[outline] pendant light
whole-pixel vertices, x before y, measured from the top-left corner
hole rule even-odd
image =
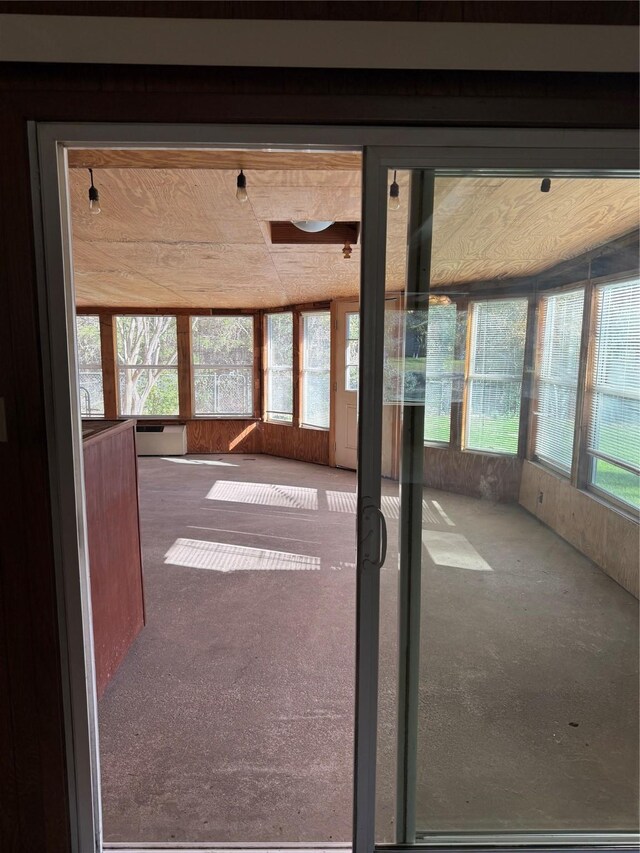
[[[388,209],[391,210],[398,210],[400,207],[399,186],[396,180],[397,172],[398,171],[394,170],[394,176],[393,181],[390,186],[389,192]]]
[[[94,185],[93,174],[93,169],[89,168],[88,170],[90,174],[90,185],[88,193],[90,214],[99,214],[101,210],[99,202],[99,193],[97,189]]]
[[[238,173],[236,184],[237,184],[236,197],[239,203],[244,203],[248,201],[248,196],[246,188],[246,177],[241,169],[239,175]]]

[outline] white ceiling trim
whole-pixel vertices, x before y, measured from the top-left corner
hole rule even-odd
[[[5,15],[0,15],[0,61],[275,67],[552,71],[575,72],[635,72],[639,68],[638,27],[622,26],[408,22],[213,20],[75,16]]]

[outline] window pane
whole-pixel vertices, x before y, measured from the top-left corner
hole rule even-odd
[[[304,424],[325,428],[329,428],[329,399],[330,381],[329,370],[306,374],[303,386],[303,419]]]
[[[252,366],[254,345],[253,316],[235,316],[192,317],[192,348],[194,365],[207,366],[230,366],[235,365]]]
[[[123,366],[140,365],[177,365],[177,349],[176,318],[169,316],[121,316],[116,318],[117,356],[118,363]]]
[[[164,416],[179,414],[177,368],[177,347],[176,318],[171,316],[121,316],[116,318],[116,333],[117,359],[119,366],[119,380],[120,414],[129,416],[133,415]]]
[[[640,282],[636,280],[600,286],[597,295],[595,361],[589,448],[592,452],[609,458],[596,461],[593,467],[593,484],[636,506],[635,484],[638,477],[632,472],[624,472],[612,463],[619,461],[632,467],[637,473],[640,469]]]
[[[305,369],[328,369],[330,362],[330,317],[329,312],[315,314],[303,315],[303,365]]]
[[[450,442],[450,424],[453,383],[457,306],[452,305],[430,305],[427,317],[426,352],[425,418],[424,437],[425,441],[442,442]]]
[[[209,414],[219,416],[245,416],[253,414],[253,368],[214,369],[200,368],[194,370],[194,384],[195,410],[197,414]]]
[[[604,460],[595,458],[593,463],[592,482],[598,488],[610,494],[617,499],[640,510],[640,476],[633,472],[626,470]]]
[[[469,385],[467,422],[468,426],[467,447],[497,453],[516,453],[518,445],[521,383],[513,381],[472,380]]]
[[[301,422],[308,425],[324,428],[329,428],[330,394],[330,312],[303,315],[302,400]]]
[[[179,413],[177,368],[152,368],[132,367],[119,369],[120,414],[128,416],[174,416]]]
[[[289,423],[293,420],[293,315],[289,312],[284,312],[267,315],[266,332],[267,338],[266,415],[267,419]]]
[[[77,342],[77,352],[79,375],[79,394],[81,415],[85,417],[104,417],[103,382],[101,360],[100,322],[98,316],[78,316],[76,320]]]
[[[254,321],[252,316],[228,315],[230,316],[192,317],[192,355],[194,367],[194,402],[196,415],[231,416],[253,416],[253,404]]]
[[[466,448],[497,453],[516,453],[518,445],[521,393],[527,313],[527,301],[523,299],[511,300],[500,300],[474,303],[472,313],[472,328],[466,426]]]
[[[350,391],[357,391],[359,372],[358,368],[359,362],[359,340],[360,318],[358,312],[351,312],[346,314],[346,341],[345,364],[345,390]]]
[[[535,453],[542,461],[546,461],[570,474],[572,464],[578,373],[584,300],[584,290],[546,296],[541,301],[542,334],[537,369],[539,378],[538,389]]]

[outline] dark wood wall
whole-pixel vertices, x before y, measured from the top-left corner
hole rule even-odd
[[[68,850],[70,834],[63,729],[62,686],[57,617],[37,304],[26,121],[202,122],[451,125],[582,127],[636,127],[638,106],[636,81],[633,76],[529,73],[348,71],[187,68],[26,65],[5,64],[0,71],[0,118],[2,154],[0,158],[0,396],[6,400],[8,443],[0,443],[0,476],[6,501],[0,519],[0,702],[0,849],[9,853],[61,853]],[[405,3],[421,16],[428,5],[434,15],[464,15],[452,20],[467,20],[482,8],[512,6],[510,16],[526,21],[544,5],[547,15],[580,15],[580,23],[633,23],[629,3],[551,4]],[[75,11],[113,13],[113,4],[77,3]],[[34,12],[36,3],[2,4],[0,12]],[[130,4],[132,14],[159,14],[159,4]],[[242,17],[243,4],[186,4],[193,12],[205,5],[219,5]],[[42,4],[42,11],[68,12],[64,3]],[[336,10],[357,4],[308,4]],[[258,4],[263,18],[268,4]]]

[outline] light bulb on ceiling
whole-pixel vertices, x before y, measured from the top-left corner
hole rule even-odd
[[[390,186],[389,192],[389,196],[388,205],[389,210],[398,210],[400,207],[399,186],[396,180],[396,175],[397,173],[394,169],[394,177],[393,181]]]
[[[97,189],[94,185],[93,176],[93,169],[89,169],[91,183],[88,191],[89,205],[89,209],[92,214],[98,214],[102,211],[99,202],[99,193]]]
[[[236,184],[237,184],[236,197],[240,203],[244,203],[248,201],[248,196],[246,188],[246,177],[241,169],[239,175],[238,173]]]

